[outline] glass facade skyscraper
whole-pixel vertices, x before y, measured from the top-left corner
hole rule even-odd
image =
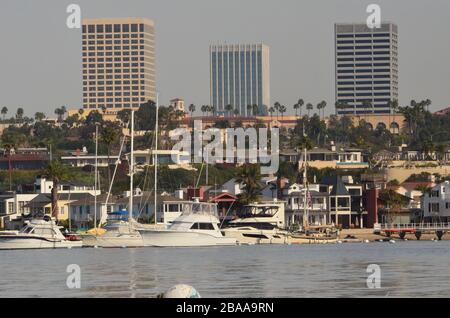
[[[388,101],[398,98],[398,26],[391,23],[382,23],[381,28],[369,29],[366,24],[335,24],[335,31],[335,84],[336,102],[342,106],[336,110],[339,115],[352,114],[389,114]]]
[[[229,45],[226,44],[222,45],[210,45],[210,102],[218,115],[231,116],[235,114],[241,116],[266,115],[270,102],[270,79],[269,46],[262,44],[245,44]],[[228,105],[234,109],[230,111]]]

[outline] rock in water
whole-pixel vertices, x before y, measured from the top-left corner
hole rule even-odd
[[[179,284],[172,287],[164,293],[163,292],[162,298],[201,298],[201,296],[196,290],[196,289],[191,286],[183,284]]]

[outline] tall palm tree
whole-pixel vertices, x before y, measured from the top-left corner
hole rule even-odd
[[[318,104],[317,108],[318,106],[318,109],[322,110],[322,120],[326,119],[325,118],[324,111],[327,105],[326,101],[322,101]],[[320,112],[319,110],[319,114],[320,116]],[[319,107],[320,104],[320,109]]]
[[[248,204],[257,201],[260,195],[261,190],[261,186],[260,182],[261,178],[260,165],[245,164],[240,168],[236,182],[243,185],[243,193],[239,196],[239,200],[241,203]]]
[[[257,104],[253,104],[252,107],[252,112],[253,116],[257,116],[258,114],[259,108]]]
[[[275,108],[273,106],[269,108],[268,111],[270,113],[271,121],[273,118],[273,113],[275,112]]]
[[[205,115],[206,110],[207,112],[207,106],[206,105],[202,105],[201,108],[202,115],[204,118]]]
[[[310,111],[314,109],[314,107],[311,103],[307,103],[306,107],[308,115],[309,118],[310,116]]]
[[[2,106],[1,113],[3,117],[3,121],[5,121],[5,117],[8,112],[8,109],[5,105],[3,108]]]
[[[117,132],[114,128],[107,126],[102,131],[100,135],[100,139],[107,147],[107,155],[108,175],[108,185],[111,184],[111,178],[110,163],[109,165],[111,153],[111,149],[114,143],[117,139],[118,137]]]
[[[277,113],[277,119],[278,121],[279,110],[281,106],[281,104],[279,102],[275,102],[274,107]]]
[[[190,104],[188,108],[189,112],[191,113],[191,117],[193,117],[193,113],[195,112],[196,108],[197,107],[193,104]]]
[[[228,116],[232,117],[231,116],[231,114],[233,110],[233,106],[230,104],[229,104],[225,106],[225,110],[228,112]]]
[[[36,122],[40,122],[44,119],[45,119],[46,116],[45,115],[43,112],[36,112],[34,117],[36,121]]]
[[[300,111],[300,117],[302,117],[302,109],[304,105],[304,101],[303,99],[299,99],[297,103],[298,107]]]
[[[279,110],[279,111],[281,114],[281,118],[283,119],[284,114],[287,110],[286,106],[282,105],[280,105]]]
[[[21,108],[19,107],[16,112],[16,119],[21,122],[23,118],[24,112],[23,108]]]
[[[62,165],[60,161],[56,160],[52,160],[47,167],[45,171],[45,175],[53,181],[53,186],[51,192],[51,216],[58,220],[58,189],[60,182],[67,178],[68,174],[66,167]]]
[[[234,109],[233,113],[236,118],[239,114],[239,109],[237,108],[235,109]]]
[[[246,106],[247,111],[247,115],[249,118],[252,112],[252,104],[251,106],[250,104]]]

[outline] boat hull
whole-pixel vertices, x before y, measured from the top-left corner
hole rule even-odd
[[[142,238],[140,234],[125,234],[121,235],[116,235],[99,236],[91,235],[83,235],[82,237],[83,243],[83,247],[92,247],[113,248],[122,248],[126,247],[131,248],[143,247],[144,246]]]
[[[219,237],[205,233],[183,231],[158,230],[150,231],[140,230],[145,247],[197,247],[220,246],[232,246],[236,245],[236,239],[225,237]]]
[[[6,250],[37,249],[48,249],[67,248],[71,248],[82,247],[82,241],[54,240],[50,240],[35,238],[28,238],[6,237],[0,237],[0,250]]]

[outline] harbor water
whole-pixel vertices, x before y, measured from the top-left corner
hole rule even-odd
[[[189,284],[196,288],[203,297],[251,297],[450,297],[450,242],[409,241],[393,244],[385,243],[284,246],[246,246],[215,248],[175,249],[148,248],[130,249],[83,249],[0,251],[0,297],[154,297],[175,284]],[[368,269],[369,264],[376,264],[381,268],[380,288],[371,289],[367,287]],[[67,284],[68,273],[66,268],[72,264],[79,265],[81,288],[70,289]]]

